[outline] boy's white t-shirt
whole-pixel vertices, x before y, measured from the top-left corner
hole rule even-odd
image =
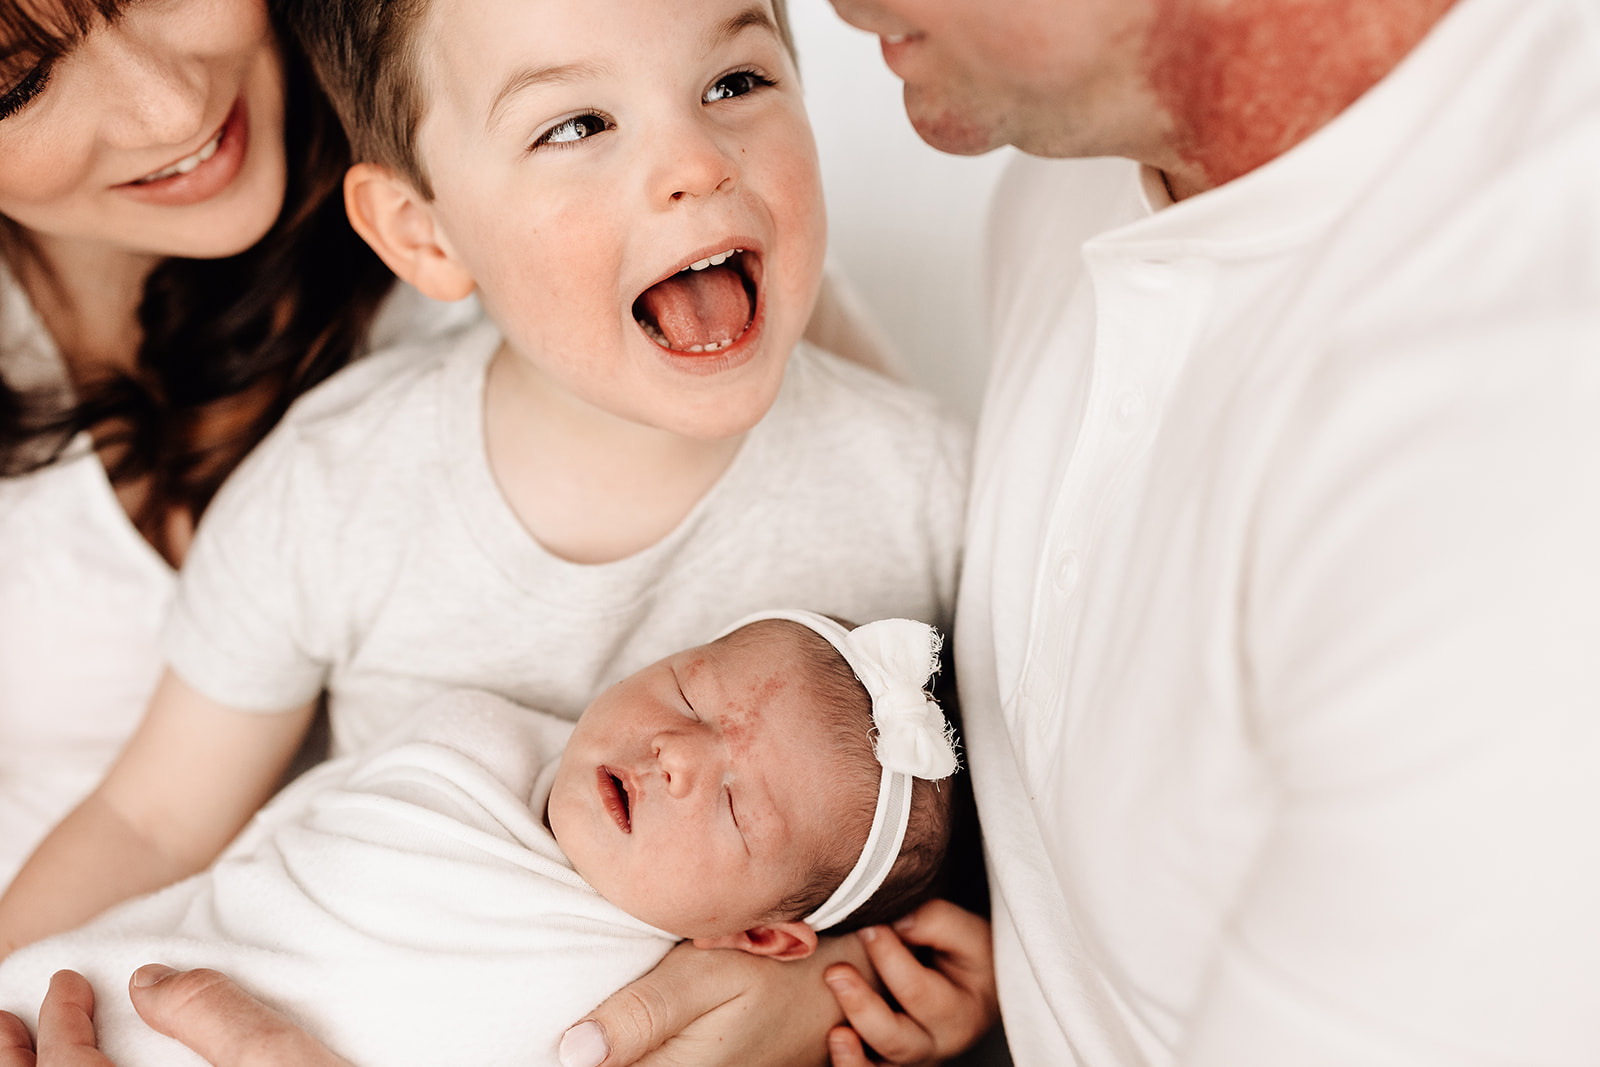
[[[26,476],[0,479],[0,886],[2,890],[42,837],[96,785],[140,720],[162,669],[159,633],[175,588],[175,572],[133,526],[86,437],[74,443],[67,458]],[[15,389],[71,389],[56,346],[20,287],[0,263],[0,374]],[[445,335],[480,317],[475,300],[448,306],[427,300],[408,286],[398,286],[371,330],[369,344],[383,347],[396,338]]]
[[[368,752],[324,764],[302,777],[264,809],[212,869],[147,897],[132,900],[82,928],[24,948],[0,964],[0,1007],[33,1022],[53,971],[66,966],[84,973],[96,990],[96,1028],[101,1050],[120,1067],[179,1067],[204,1061],[140,1021],[125,992],[129,973],[146,963],[218,968],[354,1063],[394,1067],[469,1064],[473,1067],[555,1067],[561,1033],[616,989],[653,967],[676,940],[605,901],[573,871],[544,822],[544,807],[571,723],[482,693],[458,691],[432,702]]]
[[[472,686],[573,719],[603,687],[689,643],[709,639],[740,615],[779,605],[799,606],[855,620],[907,615],[945,626],[951,616],[964,505],[969,437],[925,396],[802,344],[793,354],[775,406],[749,434],[728,471],[673,532],[648,549],[617,562],[581,566],[551,555],[526,532],[497,489],[485,454],[482,419],[485,370],[501,339],[490,323],[455,338],[373,356],[307,395],[240,469],[208,511],[188,560],[164,641],[170,664],[196,689],[225,706],[271,712],[298,706],[329,690],[335,754],[361,747],[406,713],[441,691]]]

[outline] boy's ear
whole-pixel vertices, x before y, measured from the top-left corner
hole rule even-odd
[[[345,205],[350,224],[395,274],[432,298],[445,301],[461,300],[474,290],[476,282],[456,258],[445,235],[440,232],[431,206],[408,182],[378,164],[357,163],[347,171],[344,183]]]
[[[693,942],[696,947],[704,949],[730,948],[782,960],[797,960],[806,958],[814,952],[818,943],[818,934],[801,921],[787,921],[754,927],[738,933],[712,938],[696,938]]]

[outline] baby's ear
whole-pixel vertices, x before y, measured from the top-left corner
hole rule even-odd
[[[410,183],[383,166],[360,162],[349,169],[344,180],[345,206],[351,225],[396,275],[406,280],[426,295],[445,302],[462,299],[473,291],[476,282],[457,259],[446,236],[440,230],[433,207]]]
[[[818,935],[805,922],[788,921],[754,927],[739,933],[712,938],[695,938],[693,944],[701,949],[730,948],[782,960],[797,960],[806,958],[814,952],[818,943]]]

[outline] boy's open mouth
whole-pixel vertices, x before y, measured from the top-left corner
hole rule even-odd
[[[753,254],[741,248],[731,248],[697,262],[645,290],[634,303],[632,310],[644,333],[663,349],[687,353],[715,353],[734,345],[751,325],[757,305],[757,286],[753,270]]]
[[[631,833],[630,803],[626,787],[621,779],[603,766],[597,770],[598,783],[603,804],[624,833]]]

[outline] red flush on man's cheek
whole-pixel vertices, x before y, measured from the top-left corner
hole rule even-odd
[[[1161,0],[1150,38],[1151,84],[1174,123],[1175,147],[1183,160],[1203,172],[1213,186],[1238,177],[1282,154],[1332,119],[1380,79],[1412,47],[1453,0],[1431,0],[1418,4],[1395,4],[1393,0],[1236,0],[1220,10],[1193,0]]]

